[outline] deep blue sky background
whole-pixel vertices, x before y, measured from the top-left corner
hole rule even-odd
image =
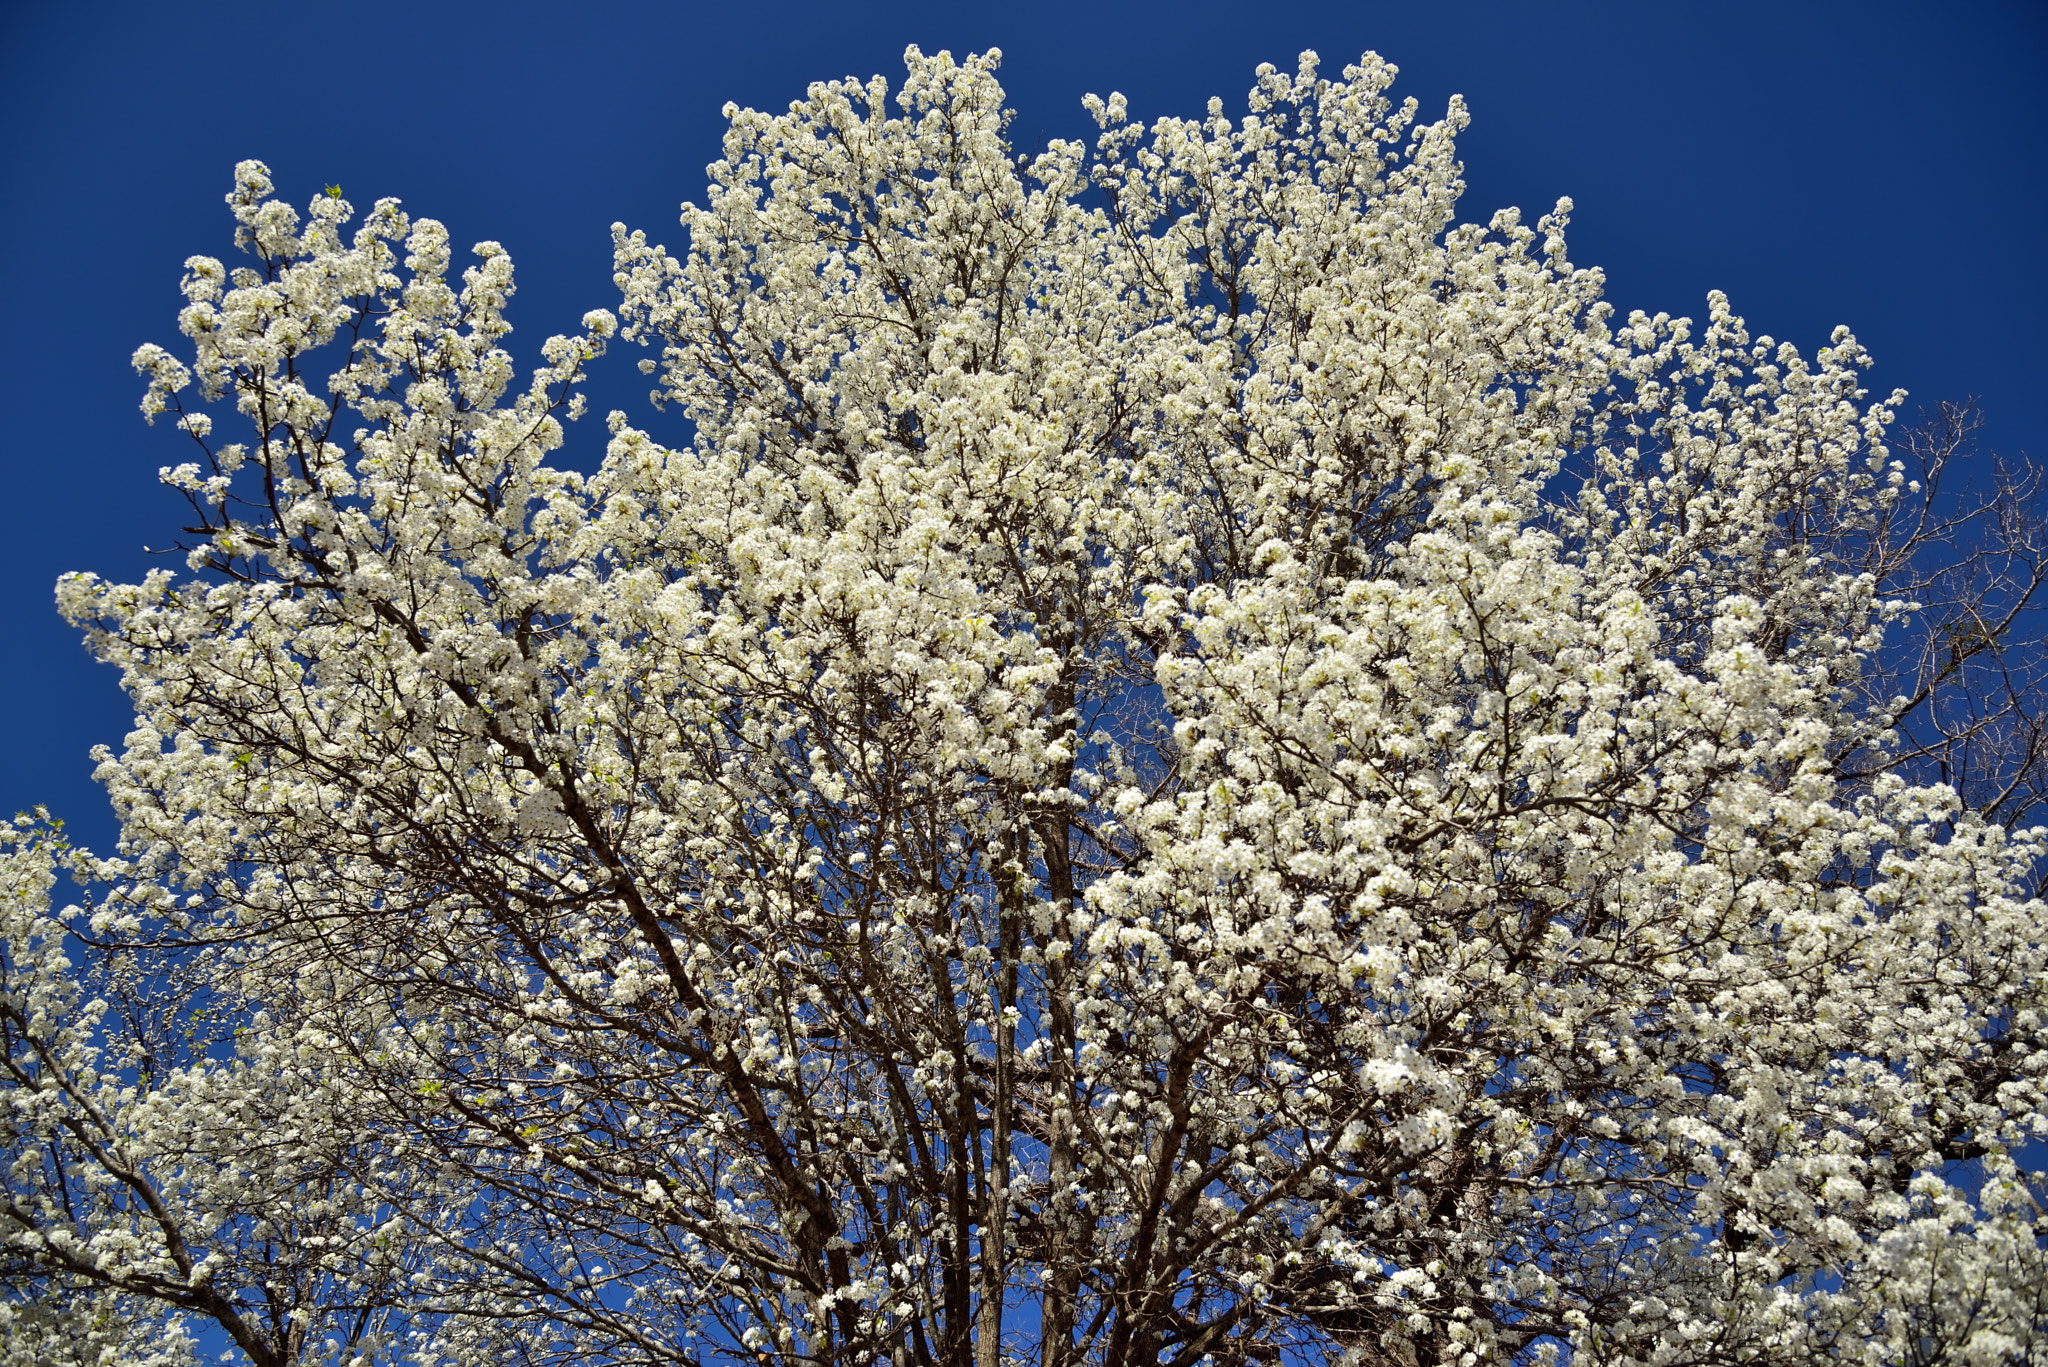
[[[295,203],[336,182],[359,208],[387,194],[448,223],[458,244],[496,237],[518,263],[514,348],[529,365],[542,338],[613,300],[607,226],[618,218],[674,243],[677,202],[700,197],[726,100],[779,109],[815,78],[900,74],[905,44],[963,52],[1001,46],[1019,148],[1088,131],[1080,95],[1123,90],[1135,115],[1198,114],[1212,93],[1238,112],[1254,66],[1315,48],[1331,72],[1370,48],[1393,61],[1430,118],[1455,90],[1469,101],[1466,218],[1512,203],[1535,215],[1564,193],[1577,200],[1572,258],[1605,268],[1616,307],[1702,316],[1706,291],[1724,288],[1753,327],[1812,350],[1845,321],[1879,357],[1871,388],[1909,387],[1917,403],[1980,394],[1997,449],[2048,458],[2045,218],[2048,197],[2048,5],[2020,3],[1581,3],[1067,4],[519,3],[142,4],[8,0],[0,14],[0,251],[10,275],[0,336],[0,464],[8,499],[1,547],[0,812],[45,801],[91,843],[110,847],[114,823],[90,776],[89,746],[120,743],[129,715],[112,673],[93,664],[50,605],[53,580],[72,568],[129,580],[153,563],[141,548],[171,542],[183,504],[153,483],[156,468],[185,458],[174,431],[143,426],[128,357],[141,341],[174,342],[180,263],[190,254],[232,255],[223,197],[236,159],[262,157]],[[623,350],[593,397],[662,433]],[[571,458],[587,466],[603,443],[601,423],[574,428]]]

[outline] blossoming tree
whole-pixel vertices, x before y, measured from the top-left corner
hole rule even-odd
[[[100,769],[124,825],[118,857],[96,861],[29,825],[9,845],[5,945],[8,1345],[123,1360],[157,1306],[216,1327],[251,1361],[1084,1365],[2030,1361],[2048,1353],[2048,1231],[2014,1150],[2043,1138],[2048,912],[2034,897],[2039,730],[2014,633],[2041,577],[2033,529],[2012,497],[1959,521],[1898,449],[1846,330],[1812,358],[1754,336],[1716,295],[1706,321],[1612,314],[1552,215],[1458,224],[1460,106],[1424,126],[1374,56],[1332,78],[1261,67],[1246,116],[1132,123],[1120,97],[1088,101],[1100,139],[1017,156],[990,54],[960,63],[910,50],[905,84],[820,83],[779,116],[739,109],[680,251],[615,230],[620,312],[593,311],[522,390],[503,344],[512,265],[492,242],[454,284],[446,231],[381,200],[356,229],[337,191],[298,216],[246,162],[230,197],[245,262],[188,261],[183,354],[145,346],[146,404],[198,445],[165,479],[192,500],[188,576],[63,580],[59,603],[130,690],[137,728]],[[666,447],[616,415],[594,476],[553,465],[586,363],[623,341],[652,347],[643,366],[695,435]],[[94,906],[51,911],[52,862],[100,881]]]

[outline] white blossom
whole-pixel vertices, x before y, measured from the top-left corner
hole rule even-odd
[[[738,109],[677,250],[615,229],[619,309],[589,312],[522,387],[504,345],[512,263],[488,241],[456,282],[446,230],[380,200],[357,227],[337,191],[293,212],[250,161],[229,196],[245,265],[187,262],[181,349],[142,348],[145,415],[170,414],[202,458],[165,471],[200,519],[187,567],[126,586],[70,575],[58,601],[128,688],[137,727],[99,766],[124,826],[115,860],[64,857],[111,888],[84,920],[49,911],[44,845],[15,841],[5,933],[11,1256],[104,1296],[145,1296],[223,1325],[287,1268],[304,1309],[273,1360],[972,1363],[1028,1350],[1048,1367],[1330,1355],[1354,1363],[1619,1363],[2037,1361],[2048,1288],[2037,1177],[2011,1156],[2044,1137],[2042,833],[1926,775],[1908,714],[1967,670],[1894,697],[1887,663],[1922,614],[1904,471],[1845,329],[1811,358],[1751,332],[1717,293],[1704,321],[1613,312],[1564,244],[1570,209],[1458,223],[1460,103],[1427,125],[1373,55],[1335,77],[1260,67],[1245,116],[1134,122],[1122,97],[1089,100],[1097,141],[1014,149],[992,53],[959,62],[910,49],[905,84],[821,82],[781,114]],[[148,1067],[71,946],[84,925],[112,958],[160,945],[246,1033]],[[670,448],[615,414],[596,475],[557,467],[584,369],[617,340],[650,348],[643,367],[694,435]],[[61,1181],[36,1166],[57,1134],[104,1136]],[[1941,637],[1959,664],[1997,639],[1979,617]],[[319,1346],[361,1306],[375,1328]],[[116,1180],[172,1211],[144,1220]]]

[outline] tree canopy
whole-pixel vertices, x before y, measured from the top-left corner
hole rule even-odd
[[[760,1367],[1194,1367],[1198,1364],[2037,1362],[2048,1352],[2048,1227],[2015,1150],[2045,1138],[2039,716],[2025,616],[2046,566],[2021,471],[1974,499],[1943,492],[1968,423],[1901,441],[1846,328],[1812,357],[1749,330],[1717,294],[1704,321],[1614,312],[1565,244],[1569,208],[1458,223],[1460,106],[1426,125],[1371,54],[1335,78],[1260,68],[1247,113],[1143,123],[1091,96],[1099,139],[1018,155],[991,53],[959,62],[910,50],[904,84],[819,83],[781,115],[739,109],[679,251],[615,228],[618,311],[593,310],[522,388],[505,343],[511,260],[490,241],[455,281],[446,229],[381,200],[360,220],[336,188],[297,214],[248,161],[230,193],[240,262],[187,261],[180,350],[144,346],[145,405],[198,447],[163,478],[191,499],[186,568],[127,585],[69,575],[57,597],[133,698],[136,729],[100,762],[123,838],[103,859],[25,817],[5,847],[0,1362],[175,1363],[203,1328],[255,1364],[745,1363]],[[629,343],[690,436],[666,446],[616,412],[595,474],[556,462],[589,364]],[[58,872],[92,883],[81,908],[52,905]]]

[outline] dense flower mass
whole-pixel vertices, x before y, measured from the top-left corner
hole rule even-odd
[[[196,510],[188,575],[63,580],[59,603],[131,693],[137,728],[99,770],[124,822],[119,857],[100,861],[24,824],[4,852],[5,1206],[0,1361],[178,1362],[202,1325],[253,1363],[750,1363],[770,1367],[1193,1367],[1199,1363],[2017,1363],[2048,1355],[2048,1229],[2015,1152],[2044,1139],[2048,930],[2024,788],[1929,771],[1925,718],[2003,638],[1996,594],[1930,630],[1953,664],[1901,675],[1895,652],[1925,616],[1930,495],[1893,449],[1846,329],[1811,358],[1750,332],[1717,294],[1705,322],[1612,313],[1565,247],[1567,212],[1458,223],[1460,107],[1425,125],[1375,56],[1333,78],[1261,68],[1244,117],[1133,123],[1120,97],[1087,101],[1101,136],[1017,156],[990,55],[911,52],[905,84],[819,83],[781,115],[739,109],[678,252],[615,229],[619,313],[593,311],[522,389],[504,344],[511,261],[491,242],[456,282],[440,224],[322,194],[301,217],[248,161],[230,197],[243,264],[189,260],[179,350],[144,346],[145,406],[197,444],[165,477]],[[554,465],[587,363],[627,342],[694,435],[666,447],[616,413],[595,475]],[[92,907],[51,910],[57,867],[100,882]]]

